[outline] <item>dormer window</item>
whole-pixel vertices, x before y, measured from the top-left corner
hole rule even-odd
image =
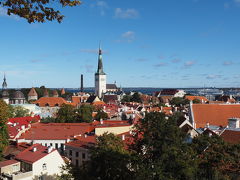
[[[60,105],[58,103],[54,105],[57,107]]]
[[[47,170],[47,166],[45,162],[42,166],[42,168],[43,170]]]
[[[47,107],[49,107],[49,104],[47,103],[44,105]]]

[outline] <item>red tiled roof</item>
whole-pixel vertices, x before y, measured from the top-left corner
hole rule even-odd
[[[1,161],[0,164],[0,168],[14,164],[18,163],[20,161],[12,160],[4,160],[6,161]]]
[[[45,107],[47,105],[51,107],[53,107],[57,105],[57,106],[61,106],[63,104],[69,104],[66,100],[61,97],[41,97],[40,99],[32,103],[37,104],[41,107]]]
[[[196,128],[205,127],[208,122],[210,125],[223,126],[227,126],[228,124],[228,119],[234,117],[240,117],[240,105],[232,104],[193,104],[192,107],[193,112],[194,120],[196,124]]]
[[[95,136],[88,136],[83,135],[79,137],[78,136],[76,140],[70,142],[65,144],[65,145],[73,147],[77,147],[88,148],[96,144],[96,140],[97,136],[93,135]]]
[[[41,123],[36,123],[31,126],[33,127],[23,134],[21,136],[19,139],[36,140],[50,140],[48,139],[55,140],[60,140],[73,139],[74,137],[75,136],[86,133],[86,132],[90,132],[94,130],[94,126],[92,124],[88,123]]]
[[[35,144],[31,146],[18,154],[15,158],[18,160],[23,161],[28,163],[32,163],[31,164],[39,160],[49,154],[48,151],[48,147],[43,146],[40,144]],[[54,149],[49,153],[53,153],[51,152],[56,151],[56,149]],[[36,148],[36,150],[34,153],[33,149]]]
[[[185,96],[185,99],[187,99],[191,101],[194,101],[192,100],[197,99],[201,101],[203,100],[203,101],[207,102],[208,100],[206,97],[202,96]]]
[[[221,138],[222,137],[224,141],[234,144],[240,144],[240,131],[230,130],[226,130],[221,134]]]

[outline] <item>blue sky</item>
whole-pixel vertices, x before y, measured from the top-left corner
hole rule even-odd
[[[220,87],[240,87],[240,53],[239,49],[240,41],[240,0],[153,0],[149,1],[137,0],[85,0],[81,6],[62,9],[62,13],[66,16],[62,23],[53,22],[28,24],[26,20],[13,16],[7,16],[4,9],[0,9],[1,42],[0,75],[6,72],[8,86],[19,88],[45,85],[47,87],[80,87],[80,74],[84,74],[85,86],[90,87],[94,86],[94,73],[97,68],[97,51],[100,41],[102,42],[104,70],[107,74],[107,83],[115,82],[123,87],[201,87],[205,86]]]

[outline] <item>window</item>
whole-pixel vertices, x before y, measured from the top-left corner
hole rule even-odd
[[[75,156],[78,157],[79,157],[79,152],[76,152]]]
[[[42,166],[42,169],[45,170],[47,169],[46,163],[45,162]]]
[[[72,150],[69,150],[69,155],[72,156]]]
[[[79,162],[80,161],[76,160],[76,164],[74,165],[79,166]]]
[[[58,149],[58,143],[55,143],[55,149]]]
[[[82,153],[82,159],[85,159],[86,157],[85,153]]]
[[[53,146],[52,142],[51,144],[50,142],[50,146]]]
[[[46,148],[47,147],[47,143],[45,143]]]
[[[61,148],[62,152],[64,149],[64,145],[65,144],[61,143]]]

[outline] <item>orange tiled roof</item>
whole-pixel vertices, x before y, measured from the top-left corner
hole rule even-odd
[[[227,126],[228,124],[228,119],[234,117],[240,117],[240,105],[232,104],[193,104],[192,107],[193,112],[194,120],[196,124],[196,128],[205,127],[208,122],[211,125],[223,126]]]
[[[206,97],[202,96],[185,96],[185,99],[187,99],[191,101],[194,101],[192,100],[197,99],[201,101],[203,100],[203,101],[207,102],[208,100]]]
[[[47,105],[48,103],[48,106],[53,107],[57,105],[60,106],[63,104],[69,104],[66,100],[61,97],[41,97],[40,99],[32,103],[37,104],[41,107],[43,107]]]
[[[225,130],[221,135],[221,137],[222,137],[224,141],[234,144],[239,144],[240,142],[240,131],[229,130]]]
[[[0,168],[14,164],[18,163],[20,162],[15,160],[11,159],[13,160],[9,160],[1,161],[0,164]]]

